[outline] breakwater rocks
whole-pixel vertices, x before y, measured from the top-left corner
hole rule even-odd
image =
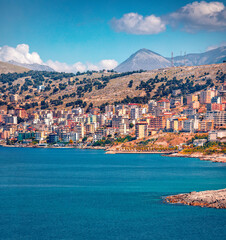
[[[214,190],[198,192],[193,192],[186,194],[181,194],[169,196],[165,198],[165,202],[170,203],[182,204],[194,206],[207,207],[211,208],[226,209],[226,189],[223,189],[219,190]]]

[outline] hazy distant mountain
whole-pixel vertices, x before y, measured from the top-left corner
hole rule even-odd
[[[47,71],[51,72],[56,71],[50,67],[46,65],[35,64],[35,63],[33,64],[19,63],[15,61],[10,61],[8,62],[14,65],[21,66],[27,68],[31,70],[38,71]]]
[[[158,54],[154,52],[147,49],[141,49],[132,55],[125,61],[119,65],[115,68],[115,71],[119,72],[123,72],[141,70],[151,70],[156,69],[169,67],[171,65],[170,61]]]
[[[116,67],[114,70],[118,72],[123,72],[139,70],[141,69],[146,70],[151,70],[169,67],[171,66],[171,58],[166,58],[158,54],[147,49],[141,49],[132,55],[125,61]],[[212,50],[202,53],[188,54],[184,56],[178,56],[174,57],[174,65],[177,66],[184,66],[182,65],[190,66],[205,65],[212,64],[221,63],[225,60],[226,62],[226,46],[225,46]]]
[[[225,59],[226,61],[226,46],[224,46],[202,53],[200,53],[188,54],[184,56],[178,56],[174,58],[174,65],[177,66],[184,65],[188,66],[205,65],[211,64],[222,63]],[[169,57],[168,60],[170,60]]]

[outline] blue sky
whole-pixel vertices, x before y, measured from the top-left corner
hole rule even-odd
[[[133,53],[141,48],[147,48],[168,57],[173,50],[174,55],[179,55],[181,51],[189,53],[194,52],[204,52],[209,46],[222,44],[226,39],[224,19],[220,22],[221,26],[217,23],[212,24],[213,28],[209,29],[201,23],[194,30],[191,26],[196,22],[190,19],[188,24],[186,16],[182,15],[179,9],[194,2],[184,0],[176,1],[162,0],[158,1],[146,0],[133,1],[123,0],[97,0],[89,1],[85,0],[81,1],[71,0],[0,0],[0,46],[8,45],[15,48],[19,44],[27,44],[30,48],[30,52],[36,51],[44,62],[50,59],[53,61],[65,62],[71,64],[78,62],[84,62],[97,63],[104,59],[114,59],[119,63],[123,61]],[[134,13],[144,17],[152,15],[156,17],[161,17],[161,21],[169,21],[163,27],[164,30],[154,34],[148,29],[144,34],[134,29],[126,29],[129,27],[123,16],[123,14]],[[168,17],[172,13],[176,13],[177,17]],[[219,1],[221,5],[225,5],[225,1]],[[206,5],[212,1],[205,1]],[[112,19],[117,20],[112,24]],[[180,26],[182,21],[184,26]],[[188,29],[184,30],[185,25]],[[117,21],[122,18],[121,22]]]

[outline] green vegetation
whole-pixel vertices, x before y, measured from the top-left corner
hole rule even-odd
[[[192,146],[186,147],[186,148],[182,150],[182,153],[188,154],[197,153],[203,153],[205,155],[218,154],[222,154],[220,153],[226,154],[226,143],[216,142],[207,142],[203,145],[205,146],[200,146],[196,147]]]

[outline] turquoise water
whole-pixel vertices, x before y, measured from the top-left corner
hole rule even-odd
[[[15,148],[0,148],[0,239],[14,240],[57,239],[93,239],[99,239],[103,240],[114,239],[122,240],[129,239],[181,239],[226,239],[226,210],[167,204],[163,203],[162,197],[167,195],[193,191],[226,188],[226,165],[202,161],[197,159],[164,157],[160,155],[132,154],[107,155],[102,151],[66,149],[37,149]]]

